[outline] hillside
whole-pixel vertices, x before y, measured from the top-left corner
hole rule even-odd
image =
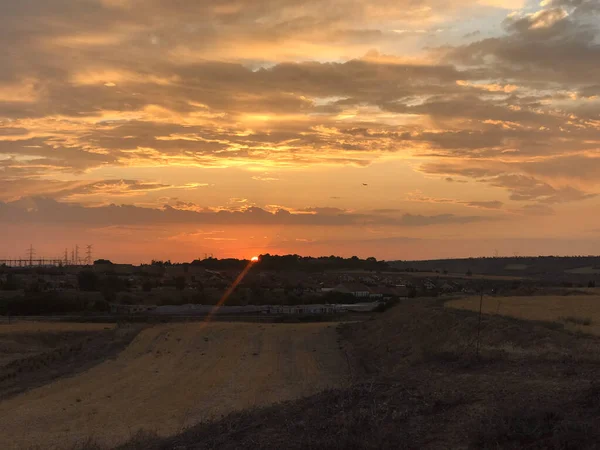
[[[600,345],[597,337],[567,332],[558,324],[524,321],[493,315],[483,316],[480,340],[480,358],[476,357],[478,318],[473,312],[448,309],[434,302],[411,302],[396,307],[374,320],[345,326],[340,330],[346,346],[354,355],[354,383],[350,388],[331,390],[297,401],[231,414],[215,422],[200,423],[176,437],[166,439],[138,436],[122,449],[287,448],[425,448],[436,449],[459,448],[595,448],[600,438]]]
[[[548,257],[497,257],[431,260],[419,261],[394,261],[388,263],[390,267],[401,270],[434,271],[438,269],[441,273],[445,270],[451,273],[465,273],[470,270],[474,274],[485,274],[527,276],[542,276],[550,274],[593,275],[598,275],[600,266],[600,256],[560,257],[546,256]]]
[[[327,388],[342,386],[346,381],[347,361],[337,345],[335,323],[289,324],[217,323],[197,323],[159,324],[145,329],[114,359],[109,359],[82,373],[59,379],[0,402],[0,441],[3,449],[72,449],[74,445],[91,439],[102,448],[111,448],[126,441],[139,429],[165,436],[172,435],[197,422],[211,420],[233,411],[260,406],[313,394]]]

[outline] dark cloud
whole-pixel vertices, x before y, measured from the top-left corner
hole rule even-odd
[[[547,216],[555,214],[555,211],[550,206],[542,204],[528,204],[530,205],[525,205],[521,208],[521,212],[528,215],[541,216]]]
[[[485,39],[463,46],[451,49],[448,55],[449,60],[472,66],[486,67],[492,77],[501,77],[517,79],[529,84],[541,85],[553,82],[571,86],[577,83],[595,83],[600,73],[600,47],[597,42],[598,32],[598,14],[600,10],[597,2],[556,2],[548,7],[537,12],[521,16],[517,15],[509,16],[504,23],[508,33],[504,36]]]
[[[451,214],[442,214],[431,216],[405,214],[401,220],[401,224],[408,226],[419,226],[445,224],[463,224],[482,221],[483,220],[489,220],[491,219],[479,216],[458,216]]]
[[[434,215],[432,216],[405,214],[399,217],[358,214],[341,212],[334,214],[331,208],[311,208],[314,214],[294,213],[282,208],[274,212],[270,212],[258,207],[251,207],[241,210],[190,210],[190,204],[174,204],[182,209],[167,205],[162,209],[147,208],[130,205],[116,205],[89,207],[73,203],[62,203],[50,198],[30,197],[11,202],[0,202],[0,222],[8,223],[65,224],[77,224],[87,226],[133,225],[151,224],[156,225],[169,223],[176,224],[269,225],[343,226],[352,226],[368,224],[387,226],[424,226],[446,224],[462,224],[494,219],[493,217],[473,216],[458,216],[451,214]]]
[[[567,202],[583,200],[595,197],[596,194],[584,192],[570,186],[556,188],[535,178],[522,175],[500,175],[491,179],[487,180],[492,186],[505,188],[509,190],[511,199],[517,201],[530,201],[535,200],[547,204],[563,203]]]

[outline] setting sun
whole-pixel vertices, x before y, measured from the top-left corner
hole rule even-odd
[[[259,257],[258,256],[254,256],[251,258],[251,262],[257,262],[259,261]]]

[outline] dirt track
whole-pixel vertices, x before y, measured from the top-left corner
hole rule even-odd
[[[5,448],[69,448],[76,442],[92,437],[107,447],[126,440],[139,429],[154,431],[162,435],[172,434],[191,424],[235,410],[295,398],[344,383],[347,375],[347,363],[337,344],[336,324],[275,324],[213,323],[206,326],[197,323],[161,325],[145,330],[114,360],[107,361],[82,374],[56,381],[0,403],[0,440]]]

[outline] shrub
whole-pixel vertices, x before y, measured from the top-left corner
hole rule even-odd
[[[10,299],[0,303],[0,313],[4,314],[21,315],[34,315],[55,314],[84,311],[88,308],[87,300],[80,298],[67,298],[55,292],[47,292],[43,293],[30,293],[23,296]]]
[[[567,323],[571,323],[577,325],[579,325],[588,326],[592,324],[592,322],[591,318],[587,317],[584,318],[572,316],[568,316],[566,317],[560,317],[559,320],[564,322]]]

